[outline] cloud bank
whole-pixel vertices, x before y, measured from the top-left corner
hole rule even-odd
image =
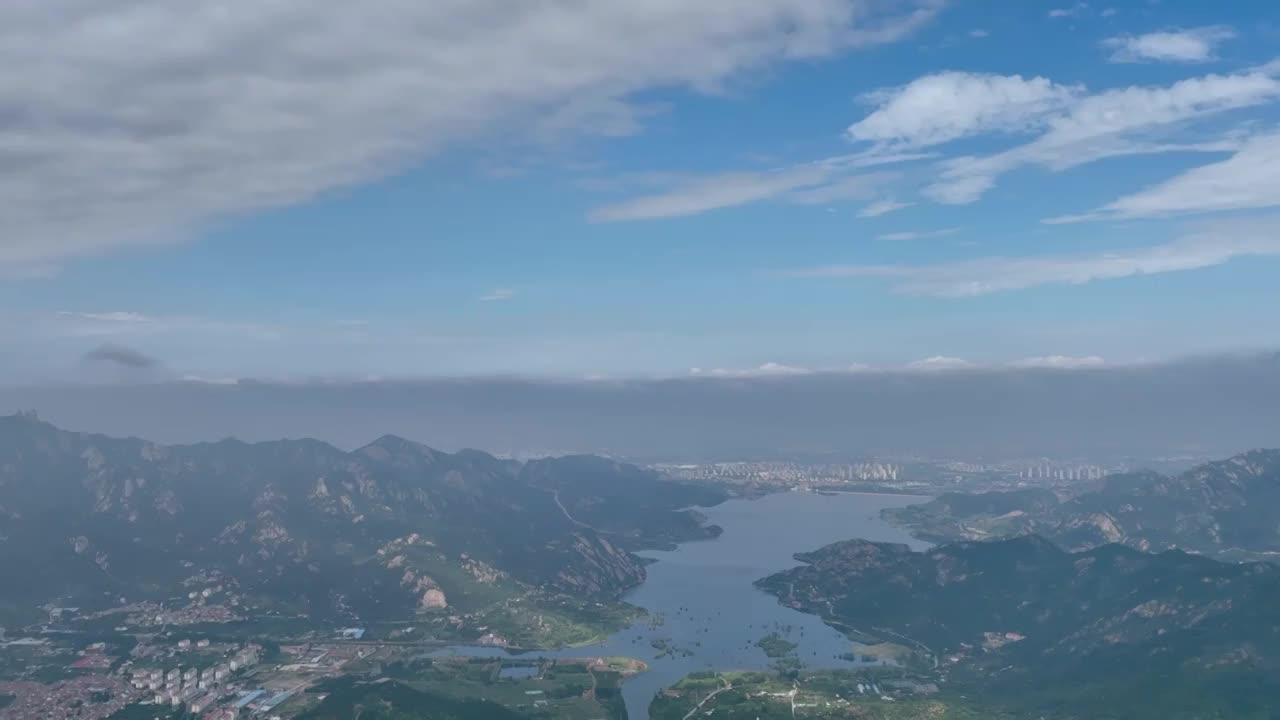
[[[753,377],[736,375],[645,381],[553,382],[481,378],[411,382],[337,382],[289,385],[243,381],[230,385],[198,383],[0,389],[0,413],[34,407],[46,418],[71,429],[140,436],[163,442],[190,442],[237,436],[251,441],[310,435],[346,447],[358,446],[387,431],[446,449],[477,447],[493,451],[608,452],[640,459],[773,457],[809,453],[913,453],[959,457],[1098,454],[1151,456],[1187,452],[1224,454],[1259,446],[1280,446],[1280,353],[1195,359],[1163,364],[1097,367],[1089,358],[1040,357],[1028,368],[954,368],[955,362],[934,359],[931,370],[818,373],[769,372]]]

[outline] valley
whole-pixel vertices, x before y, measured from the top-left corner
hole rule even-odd
[[[168,446],[63,431],[28,415],[0,418],[0,562],[6,575],[31,579],[4,596],[5,634],[0,640],[0,717],[35,718],[51,702],[69,717],[528,718],[843,718],[1153,718],[1267,717],[1280,668],[1280,623],[1270,599],[1280,595],[1280,574],[1269,563],[1228,563],[1178,550],[1144,553],[1158,537],[1165,546],[1222,538],[1261,554],[1270,546],[1256,510],[1278,483],[1272,453],[1258,452],[1195,469],[1172,480],[1151,473],[1111,476],[1065,500],[1044,489],[929,497],[838,492],[784,492],[732,499],[722,486],[675,480],[606,458],[583,456],[516,463],[475,451],[444,453],[389,435],[349,453],[308,440]],[[1062,521],[1064,508],[1117,518],[1123,537],[1089,535],[1099,524]],[[955,541],[945,521],[963,516],[965,529],[987,516],[985,542]],[[1200,514],[1180,511],[1194,495]]]

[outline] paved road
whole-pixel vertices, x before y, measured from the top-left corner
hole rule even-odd
[[[683,720],[689,720],[709,701],[719,694],[725,691],[733,688],[732,684],[725,682],[725,686],[714,691],[701,701],[684,716]]]

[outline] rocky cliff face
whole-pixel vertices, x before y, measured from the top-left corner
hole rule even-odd
[[[26,415],[0,418],[0,576],[30,578],[20,590],[0,600],[15,605],[120,592],[162,592],[199,568],[231,573],[252,594],[302,598],[311,612],[321,613],[337,604],[369,614],[445,608],[455,596],[462,602],[479,587],[528,587],[600,597],[614,596],[644,579],[643,563],[627,549],[667,540],[646,535],[648,527],[684,527],[689,514],[677,510],[698,501],[718,501],[647,476],[643,479],[665,500],[624,507],[626,495],[599,494],[592,487],[635,481],[637,468],[602,464],[584,481],[579,473],[559,473],[553,460],[539,466],[536,483],[519,465],[474,450],[448,454],[390,435],[350,453],[311,439],[248,444],[233,440],[185,446],[159,446],[145,441],[66,432]],[[603,531],[571,515],[556,498],[560,491],[609,518],[614,527]],[[646,492],[642,484],[626,493]]]

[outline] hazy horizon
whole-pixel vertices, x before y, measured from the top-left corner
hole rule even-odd
[[[350,449],[392,432],[448,451],[468,447],[504,454],[527,452],[599,452],[634,458],[719,458],[830,454],[861,455],[912,454],[953,457],[1226,455],[1256,447],[1280,445],[1280,354],[1205,357],[1144,365],[1074,368],[981,368],[585,381],[484,377],[411,380],[272,382],[245,380],[234,384],[174,383],[0,387],[0,411],[36,410],[42,418],[72,430],[133,435],[163,443],[209,441],[231,436],[250,441],[308,436]]]

